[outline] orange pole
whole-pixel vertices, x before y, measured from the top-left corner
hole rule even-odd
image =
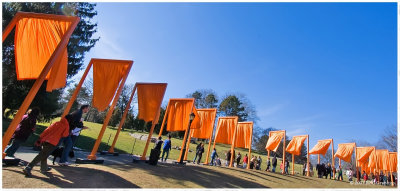
[[[251,127],[251,131],[250,135],[251,135],[250,141],[249,154],[249,158],[251,155],[251,148],[252,142],[253,128],[253,124]],[[246,169],[250,169],[250,165],[247,165]],[[260,165],[261,167],[261,164]]]
[[[266,150],[268,151],[268,156],[267,158],[269,161],[270,157],[270,150]],[[271,132],[269,132],[269,137],[268,138],[272,137],[271,136]]]
[[[114,98],[111,106],[108,111],[101,130],[93,148],[90,155],[89,155],[86,157],[90,160],[96,160],[96,154],[102,138],[113,112],[115,106],[117,102],[122,91],[124,85],[129,73],[131,68],[133,64],[133,61],[131,61],[131,62],[122,81],[119,86],[116,94]]]
[[[164,117],[162,123],[161,127],[160,128],[159,137],[162,136],[163,131],[166,119],[167,119],[167,116],[169,112],[169,103],[168,101],[167,107],[165,111]],[[146,145],[145,150],[147,150],[148,144],[147,142]]]
[[[182,145],[179,157],[177,161],[180,162],[184,162],[180,160],[182,159],[181,158],[183,154],[183,150],[185,145],[187,134],[190,132],[188,132],[190,128],[190,120],[189,123],[187,126],[188,126],[185,132],[184,139],[183,137]],[[194,103],[193,101],[192,103],[191,110],[189,111],[193,111]]]
[[[317,162],[319,165],[320,163],[320,154],[317,154],[318,157]]]
[[[208,164],[209,162],[209,157],[212,140],[212,137],[215,126],[214,124],[215,124],[216,113],[216,109],[214,109],[215,113],[214,114],[214,118],[212,123],[213,127],[209,138],[208,151],[207,150],[206,160],[204,164]]]
[[[359,179],[357,178],[362,178],[360,177],[359,176],[358,170],[359,172],[358,166],[357,157],[357,153],[356,144],[354,144],[355,154],[355,160],[356,174],[357,180]]]
[[[335,166],[334,151],[334,146],[333,139],[331,139],[331,143],[332,153],[332,168],[333,170]],[[333,172],[333,177],[335,177],[336,170],[334,171]]]
[[[294,175],[294,164],[295,160],[294,155],[292,152],[292,175]]]
[[[67,46],[69,37],[71,36],[78,23],[80,19],[77,16],[72,22],[71,26],[68,29],[57,46],[55,50],[44,67],[40,74],[38,78],[33,85],[13,119],[9,126],[4,134],[2,143],[3,145],[2,150],[3,148],[3,153],[2,158],[4,159],[6,155],[4,151],[16,129],[23,116],[27,110],[37,93],[44,81],[47,75],[57,59],[63,53],[63,49]],[[6,37],[3,33],[3,42]]]
[[[231,158],[230,162],[229,167],[233,167],[234,165],[233,166],[234,162],[233,164],[234,156],[234,152],[235,144],[236,136],[237,126],[237,122],[236,120],[236,124],[234,132],[232,141],[231,146]]]
[[[114,153],[114,148],[120,132],[124,123],[128,112],[130,107],[130,105],[134,96],[136,89],[136,84],[135,84],[132,92],[125,109],[117,131],[113,140],[113,142],[111,146],[108,151],[110,153]]]
[[[4,30],[3,33],[2,38],[2,42],[4,42],[6,38],[7,38],[9,34],[15,26],[17,22],[18,22],[20,18],[20,14],[18,13],[16,13],[12,20],[10,22]]]
[[[283,161],[285,167],[285,155],[286,141],[286,131],[284,130],[285,133],[284,134],[283,151],[283,157],[282,161]],[[283,172],[282,174],[284,174]]]
[[[75,89],[73,94],[70,99],[61,117],[62,117],[66,116],[69,112],[73,104],[77,97],[85,79],[86,79],[88,73],[92,66],[93,62],[92,60],[91,60],[86,68],[84,73],[80,80],[80,81]]]
[[[309,151],[309,135],[307,135],[307,165],[305,166],[308,166],[307,176],[310,176],[310,172],[309,174],[310,170],[309,167],[311,166],[308,165],[309,161],[309,154],[310,156]]]
[[[191,136],[193,132],[194,131],[190,132],[187,142],[187,144],[185,152],[184,160],[187,160],[187,157],[190,144],[190,141],[192,137],[193,136]]]

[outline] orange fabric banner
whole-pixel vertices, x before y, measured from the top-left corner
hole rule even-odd
[[[195,107],[194,105],[192,111],[192,112],[195,116],[195,117],[192,122],[190,128],[191,129],[197,129],[201,128],[200,120],[201,120],[196,108]]]
[[[137,90],[138,108],[139,113],[138,114],[138,118],[143,120],[147,122],[152,121],[153,121],[153,119],[159,115],[156,113],[160,108],[165,92],[167,85],[168,84],[143,84],[137,83],[136,86]]]
[[[286,149],[286,151],[294,155],[300,155],[301,153],[301,149],[303,145],[303,144],[307,137],[306,135],[301,135],[303,136],[293,136],[292,140],[289,143]]]
[[[271,150],[275,152],[276,152],[277,149],[281,141],[285,135],[285,132],[283,131],[271,131],[270,134],[270,138],[269,136],[268,141],[265,148],[267,150]]]
[[[194,105],[194,99],[170,99],[169,102],[168,106],[169,108],[167,112],[166,110],[166,114],[168,114],[166,131],[186,131],[188,127],[190,118],[190,114],[192,113]]]
[[[242,148],[247,148],[247,149],[251,147],[252,131],[253,126],[253,122],[239,122],[237,125],[236,137],[235,142],[235,147]]]
[[[100,111],[105,110],[109,105],[115,94],[120,82],[128,70],[130,63],[126,61],[116,60],[110,60],[92,59],[93,63],[93,96],[92,103],[93,107],[95,107]]]
[[[325,155],[327,151],[328,150],[331,143],[331,140],[319,140],[315,146],[309,151],[309,154],[320,154]]]
[[[373,172],[376,168],[377,164],[376,151],[375,149],[374,151],[372,151],[369,157],[368,164],[368,168]]]
[[[335,158],[337,157],[347,162],[350,162],[351,160],[351,156],[352,156],[355,145],[355,143],[347,143],[343,144],[338,144],[338,149],[335,154],[334,156]]]
[[[237,125],[238,117],[221,117],[219,118],[218,119],[217,128],[214,142],[219,143],[228,144],[232,144],[233,139],[233,135]]]
[[[392,172],[397,172],[397,152],[389,152],[389,166],[390,166],[389,170]]]
[[[197,109],[197,112],[200,119],[200,124],[199,122],[200,128],[196,128],[191,131],[191,137],[202,139],[209,139],[213,132],[214,127],[214,123],[216,115],[216,109]]]
[[[389,154],[388,150],[376,150],[377,162],[377,166],[379,170],[388,170],[390,169],[389,162]]]
[[[356,148],[357,152],[356,151],[357,155],[356,158],[359,163],[361,164],[368,163],[368,160],[370,155],[374,150],[376,148],[372,147],[358,147]]]
[[[47,19],[39,18],[21,18],[16,24],[15,36],[14,40],[15,46],[15,59],[17,78],[18,80],[33,79],[38,78],[41,72],[66,32],[73,22],[57,20],[51,18]],[[68,58],[66,47],[61,57],[59,57],[49,73],[46,77],[48,84],[46,90],[51,91],[58,88],[64,87],[66,83]]]

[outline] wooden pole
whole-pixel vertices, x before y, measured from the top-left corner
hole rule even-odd
[[[234,166],[233,163],[234,165],[233,159],[234,161],[234,151],[236,138],[237,124],[237,118],[236,120],[236,124],[235,122],[236,126],[234,127],[235,129],[233,135],[231,146],[231,157],[229,167],[233,167]]]
[[[4,42],[6,38],[7,38],[9,34],[15,26],[16,24],[20,19],[20,14],[17,12],[13,18],[10,22],[6,27],[3,32],[2,38],[2,42]]]
[[[267,160],[270,160],[270,150],[266,150],[268,151],[268,155]],[[271,136],[271,132],[269,132],[269,135],[268,140]]]
[[[101,142],[101,140],[103,136],[110,119],[111,119],[112,114],[115,106],[118,101],[120,95],[131,68],[133,64],[133,61],[131,61],[122,81],[119,86],[116,94],[114,98],[111,106],[108,111],[101,130],[93,148],[90,155],[89,155],[86,157],[90,160],[96,160],[96,154],[99,146]]]
[[[307,165],[305,166],[308,166],[307,176],[310,176],[310,170],[309,167],[311,166],[308,165],[309,161],[309,154],[310,156],[309,151],[309,135],[307,135]]]
[[[4,134],[2,143],[3,145],[2,150],[3,148],[3,153],[2,158],[4,159],[6,155],[5,150],[20,121],[30,105],[44,81],[47,75],[57,59],[63,54],[63,49],[67,47],[69,37],[71,36],[79,21],[79,17],[75,17],[71,25],[66,32],[58,45],[41,72],[38,78],[33,85],[13,119],[9,126]],[[3,34],[3,41],[8,36],[4,36],[5,34],[9,35],[9,32]],[[11,25],[15,25],[15,23],[10,23]],[[12,29],[6,29],[11,30]]]
[[[251,156],[251,149],[252,143],[253,129],[253,123],[252,121],[251,131],[250,136],[251,134],[250,143],[249,150],[249,154],[247,155]],[[250,169],[250,165],[248,165],[247,164],[246,169]],[[261,167],[261,164],[260,165]]]
[[[91,68],[93,64],[93,61],[91,60],[86,68],[84,73],[80,80],[80,81],[75,89],[73,94],[70,99],[61,117],[62,117],[66,116],[69,112],[78,95],[81,88],[85,79],[86,79],[87,75]]]
[[[294,175],[294,167],[295,157],[293,153],[292,154],[292,175]]]
[[[320,163],[320,154],[317,154],[318,157],[317,162],[319,165]]]
[[[186,150],[185,153],[184,160],[187,160],[187,157],[190,144],[190,139],[191,141],[193,131],[191,132],[190,132],[187,142]]]
[[[130,105],[134,96],[136,89],[136,84],[135,84],[132,92],[125,109],[117,131],[113,140],[113,142],[111,146],[108,151],[110,153],[114,153],[114,148],[120,132],[124,123],[128,112],[130,107]]]
[[[215,127],[216,110],[217,109],[214,109],[214,118],[212,122],[212,126],[213,126],[209,139],[208,149],[206,157],[206,160],[204,164],[208,164],[209,162],[209,157],[211,145],[213,132]]]
[[[331,146],[332,150],[331,148],[332,152],[332,169],[336,168],[335,167],[335,163],[334,152],[334,148],[333,139],[331,139]],[[334,170],[333,173],[333,177],[335,177],[336,170]]]
[[[284,165],[282,166],[285,166],[285,155],[286,141],[286,130],[284,130],[284,135],[283,150],[283,160],[282,158]],[[281,173],[284,174],[284,173],[285,172]]]
[[[169,102],[172,100],[170,100],[167,105],[167,107],[165,111],[164,117],[160,128],[159,137],[162,136],[163,131],[165,123],[166,120],[169,112]],[[145,148],[147,151],[147,148],[146,147],[149,145],[146,143],[146,146]]]

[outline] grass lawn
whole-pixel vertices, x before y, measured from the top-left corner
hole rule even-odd
[[[142,155],[145,146],[145,142],[134,138],[129,134],[131,133],[148,134],[144,132],[139,132],[131,130],[125,130],[120,133],[114,150],[117,152],[131,154],[133,146],[133,155]],[[95,123],[89,122],[84,122],[84,125],[90,128],[82,131],[77,141],[76,146],[85,150],[91,151],[98,136],[101,128],[102,124]],[[115,135],[117,131],[115,127],[108,126],[102,138],[102,141],[99,147],[98,151],[107,150],[111,145]],[[22,145],[26,146],[33,146],[33,144],[38,138],[40,134],[51,123],[38,123],[35,133],[29,138],[27,142]],[[216,144],[216,149],[218,154],[220,158],[224,161],[225,157],[225,152],[230,150],[230,145],[222,144]],[[169,159],[176,160],[178,159],[181,150],[172,149],[169,154]],[[267,156],[258,154],[252,150],[252,155],[261,156],[262,160],[261,168],[265,170],[266,166]],[[172,146],[175,147],[175,146],[180,147],[182,146],[182,139],[172,138]],[[242,161],[245,154],[248,154],[248,149],[236,148],[236,152],[240,152],[242,155]],[[7,119],[3,119],[3,134],[11,121],[12,120]],[[295,164],[295,171],[298,175],[298,173],[302,172],[302,165],[298,164]],[[195,156],[195,152],[188,152],[187,160],[192,161]],[[206,155],[208,144],[205,144],[205,153],[203,153],[202,162],[205,162]],[[190,144],[189,149],[195,151],[196,145],[194,144]],[[147,155],[148,157],[150,154],[150,150],[154,145],[154,143],[151,143],[148,150]],[[278,159],[278,163],[277,170],[278,170],[282,159]],[[292,164],[289,158],[290,164],[289,172],[291,172]],[[51,121],[55,122],[59,120],[59,118],[56,118]],[[163,136],[163,140],[167,139],[167,137]],[[155,133],[154,136],[158,136]]]

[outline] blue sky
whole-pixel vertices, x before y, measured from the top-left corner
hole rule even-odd
[[[97,10],[98,34],[101,38],[97,45],[86,55],[87,64],[91,58],[124,59],[131,59],[135,61],[127,83],[144,82],[168,82],[168,87],[164,100],[182,97],[198,89],[213,89],[221,97],[228,93],[244,93],[255,106],[260,120],[257,124],[264,128],[271,127],[287,130],[288,136],[310,134],[310,147],[320,139],[334,138],[335,145],[354,139],[376,142],[382,133],[378,130],[397,123],[396,99],[397,95],[397,3],[98,3]]]

